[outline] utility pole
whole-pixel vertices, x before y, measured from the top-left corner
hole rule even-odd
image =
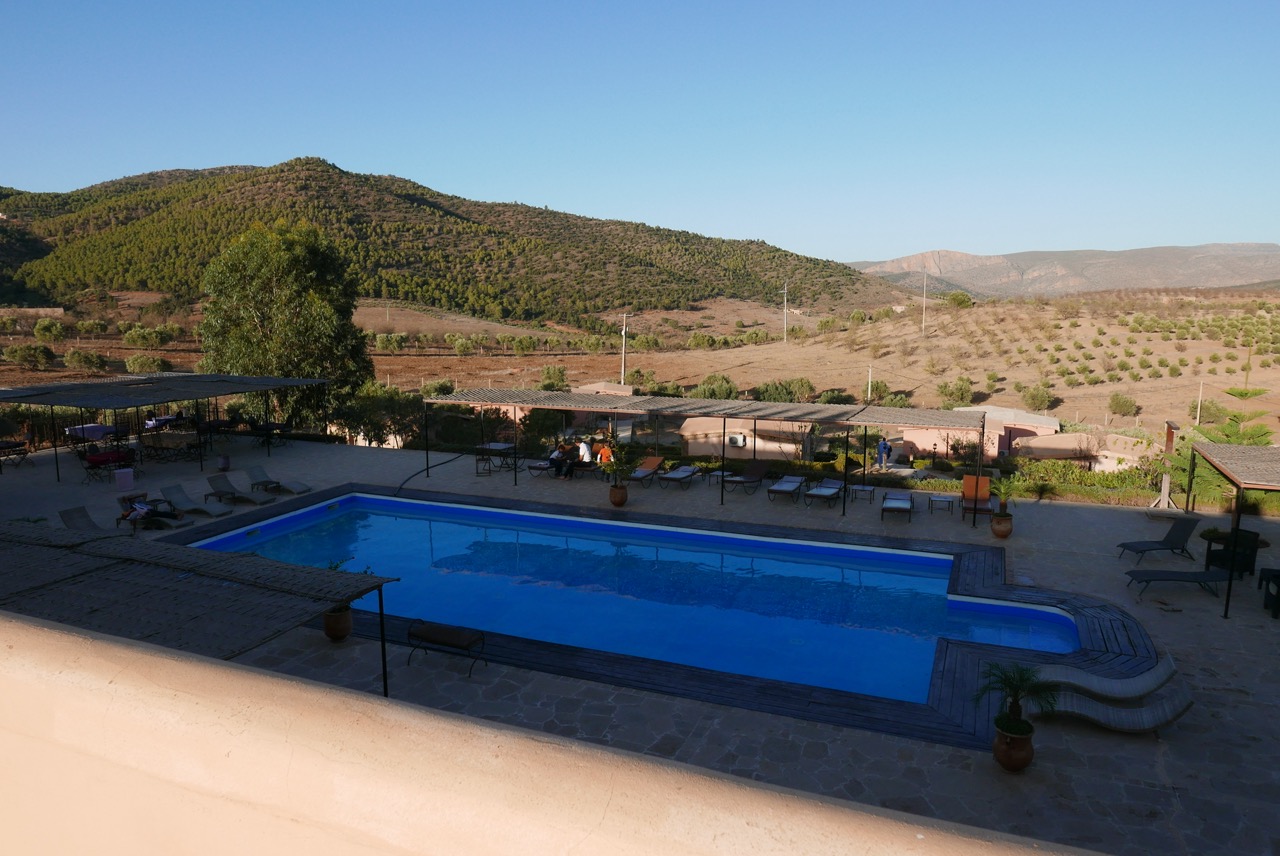
[[[622,330],[621,359],[620,384],[625,384],[626,370],[626,351],[627,329],[627,319],[632,316],[629,314],[622,314]]]
[[[784,344],[787,344],[788,329],[788,294],[789,282],[783,288],[782,292],[784,299],[784,313],[783,317],[784,337]]]
[[[925,334],[926,326],[927,304],[927,286],[928,276],[927,271],[924,271],[924,281],[922,291],[922,325],[921,329],[922,335]]]
[[[868,369],[867,391],[866,402],[869,403],[871,399],[872,391],[872,368],[869,364]]]
[[[1204,382],[1201,381],[1197,400],[1195,422],[1194,424],[1198,427],[1200,424],[1201,408],[1203,397],[1203,390]]]

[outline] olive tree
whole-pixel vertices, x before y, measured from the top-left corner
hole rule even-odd
[[[204,353],[200,368],[215,373],[326,379],[329,385],[294,388],[275,392],[275,402],[286,422],[300,416],[317,416],[350,399],[364,382],[373,378],[373,365],[366,349],[366,339],[352,321],[358,289],[336,247],[312,225],[287,226],[278,222],[274,227],[255,225],[208,265],[202,281],[207,300],[200,329]]]

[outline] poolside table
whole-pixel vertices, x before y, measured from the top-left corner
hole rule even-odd
[[[476,446],[476,467],[477,475],[488,475],[495,466],[499,469],[509,469],[514,468],[516,464],[515,447],[513,443],[497,442],[489,442]]]
[[[928,499],[928,509],[931,514],[935,507],[946,507],[949,514],[953,514],[953,508],[956,501],[957,497],[953,495],[931,495]]]

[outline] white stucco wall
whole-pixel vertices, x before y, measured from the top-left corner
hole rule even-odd
[[[995,854],[1031,852],[1024,841],[764,787],[671,763],[508,728],[201,658],[0,614],[0,756],[5,759],[0,785],[7,853],[180,854],[552,854]]]

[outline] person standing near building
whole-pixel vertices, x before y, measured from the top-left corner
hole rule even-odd
[[[877,446],[877,468],[884,468],[886,461],[891,460],[892,456],[892,445],[887,439],[882,437]]]

